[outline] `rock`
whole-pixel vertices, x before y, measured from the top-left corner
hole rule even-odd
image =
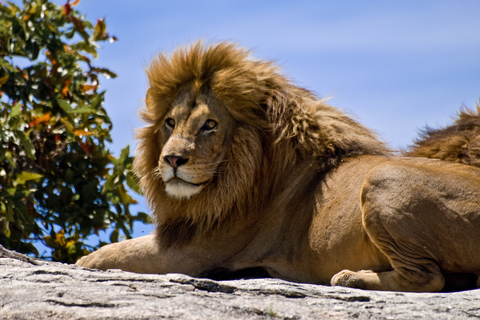
[[[344,319],[348,318],[367,319],[411,319],[415,318],[452,319],[480,318],[480,289],[453,293],[406,293],[367,291],[338,287],[293,283],[275,279],[261,279],[226,281],[217,281],[195,278],[179,274],[155,275],[130,273],[117,270],[100,271],[64,264],[35,259],[7,250],[0,246],[0,319],[191,319]]]

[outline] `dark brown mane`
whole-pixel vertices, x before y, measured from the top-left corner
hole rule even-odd
[[[475,111],[466,109],[460,112],[455,122],[451,125],[444,128],[434,129],[428,127],[420,133],[420,137],[404,154],[408,156],[432,158],[472,165],[480,167],[480,106],[478,103]]]

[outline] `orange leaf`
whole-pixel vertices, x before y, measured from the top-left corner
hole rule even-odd
[[[67,96],[69,91],[69,87],[72,81],[71,77],[70,79],[65,80],[65,84],[61,92],[62,96],[62,98],[68,97]]]
[[[87,92],[89,91],[93,91],[97,89],[98,87],[98,85],[82,85],[81,87],[83,91]]]
[[[60,230],[56,235],[55,243],[58,245],[61,245],[59,246],[64,247],[66,243],[65,234],[63,230]]]
[[[79,58],[80,59],[88,63],[92,62],[91,61],[89,58],[83,55],[80,55]]]
[[[69,1],[67,1],[67,2],[63,7],[62,5],[63,11],[63,15],[69,15],[71,10],[71,4],[70,6]]]
[[[80,0],[76,0],[72,2],[71,4],[72,8],[73,6],[77,6],[79,4]]]
[[[57,63],[57,61],[55,60],[50,52],[50,51],[47,50],[45,53],[45,54],[50,61],[51,61],[52,65],[58,64]]]
[[[85,136],[92,135],[93,133],[94,132],[90,132],[85,130],[82,130],[78,129],[80,130],[75,130],[74,133],[77,137],[78,136],[82,137]]]
[[[81,31],[83,32],[84,30],[84,28],[81,20],[73,16],[69,16],[69,20]]]
[[[74,52],[69,45],[64,44],[63,49],[64,47],[64,51],[68,54],[72,54]]]
[[[35,118],[31,121],[30,126],[36,126],[43,123],[47,123],[49,122],[51,117],[50,113],[47,112],[47,113],[42,116],[38,117]]]

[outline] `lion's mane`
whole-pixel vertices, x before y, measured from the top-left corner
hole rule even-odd
[[[310,92],[295,85],[280,73],[272,62],[253,59],[250,52],[231,43],[222,43],[207,45],[200,41],[189,47],[178,48],[171,55],[161,54],[153,60],[147,70],[149,89],[146,96],[146,105],[139,113],[147,125],[138,131],[139,142],[134,163],[134,167],[158,226],[158,235],[166,246],[188,242],[197,234],[210,234],[220,227],[225,227],[238,221],[237,217],[260,213],[263,202],[277,195],[276,187],[280,185],[283,174],[302,159],[311,159],[318,167],[319,172],[330,170],[346,157],[365,154],[389,154],[385,144],[371,131],[337,109],[330,106]],[[227,151],[227,159],[223,163],[215,182],[188,200],[175,199],[166,195],[164,184],[157,172],[158,162],[162,148],[158,138],[160,123],[182,89],[214,95],[224,105],[239,124]]]
[[[420,133],[420,137],[404,154],[408,156],[417,157],[423,157],[437,159],[465,164],[480,167],[480,102],[477,102],[476,111],[465,109],[459,113],[457,118],[453,124],[444,128],[434,129],[428,127]]]

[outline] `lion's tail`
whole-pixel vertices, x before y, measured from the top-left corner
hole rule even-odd
[[[480,100],[476,106],[476,111],[467,109],[462,110],[453,124],[444,128],[438,129],[427,128],[421,132],[420,138],[403,153],[407,156],[432,158],[461,163],[480,167]]]

